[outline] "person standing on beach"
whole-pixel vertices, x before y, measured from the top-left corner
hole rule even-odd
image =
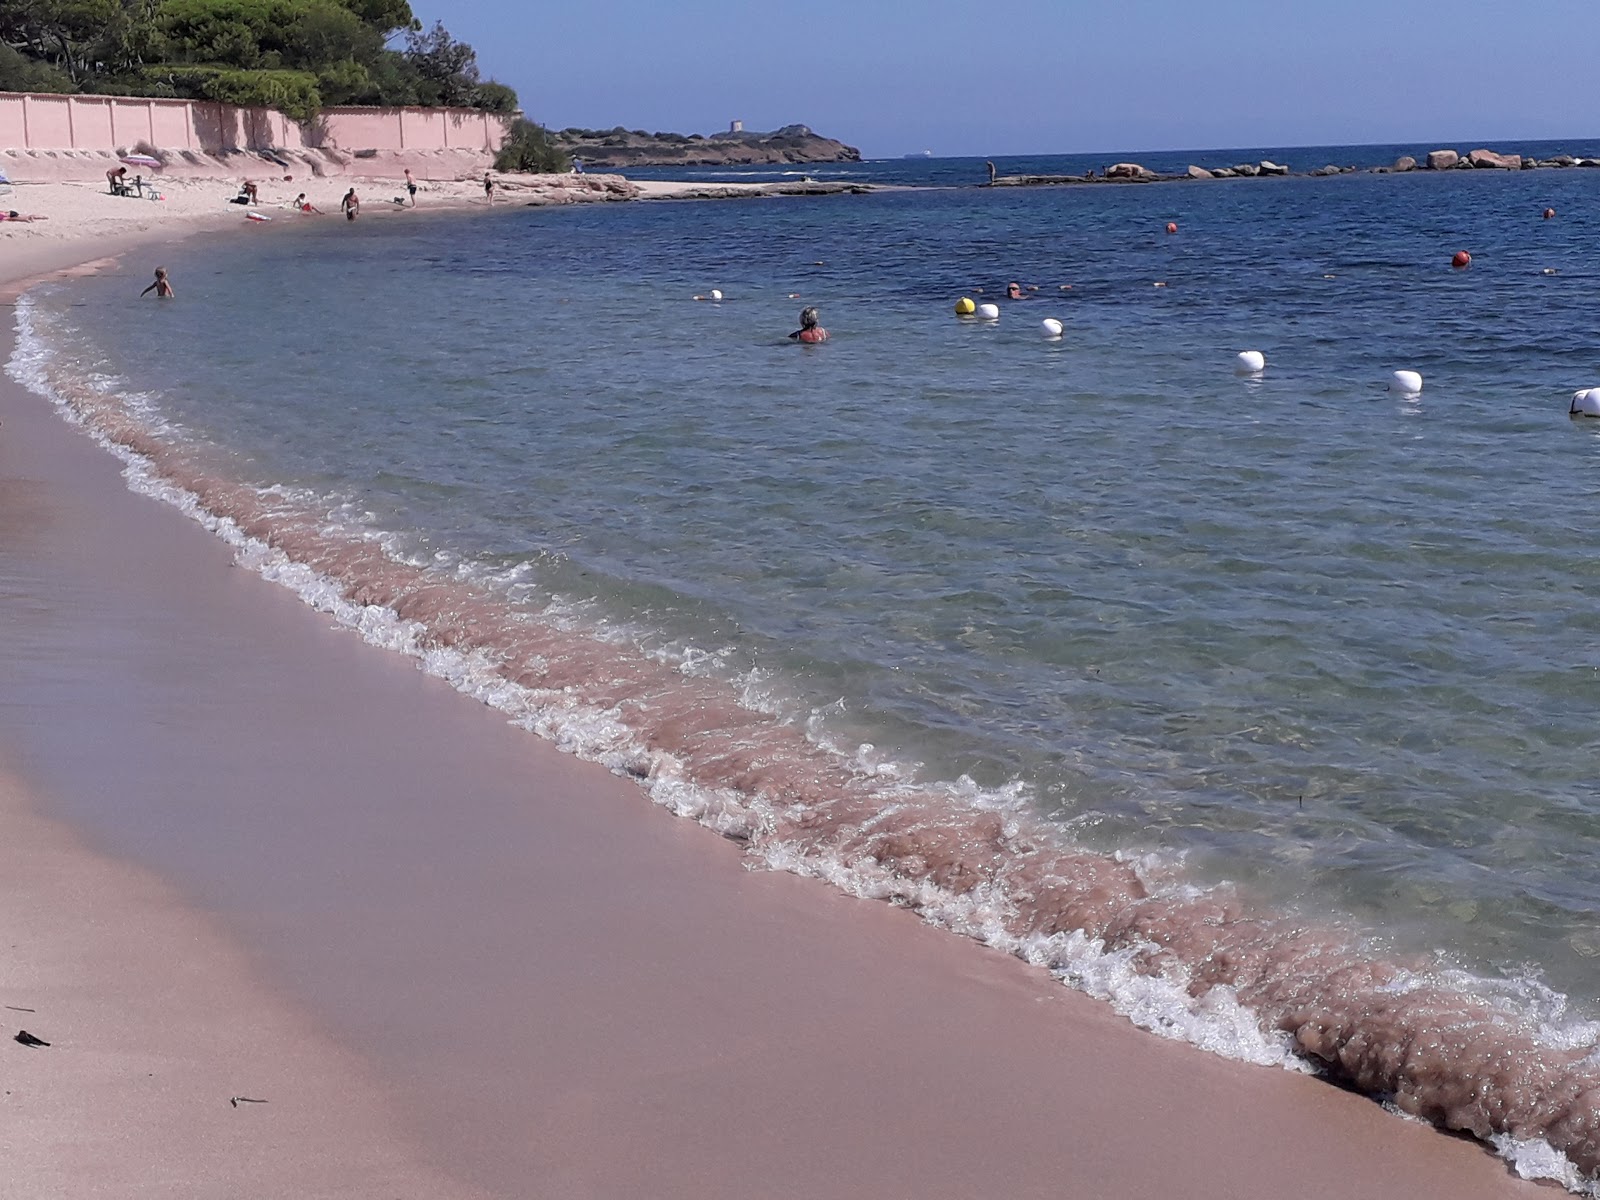
[[[991,161],[986,161],[986,166],[988,174],[988,180],[991,187],[995,182],[997,175],[995,164]]]
[[[106,171],[110,193],[114,195],[127,190],[126,185],[127,166],[121,166]]]
[[[410,198],[411,205],[414,209],[416,202],[415,198],[418,188],[410,169],[404,169],[405,185]]]
[[[486,202],[492,204],[494,201],[493,195],[494,183],[489,173],[487,171],[484,177],[484,189],[486,197]]]
[[[175,298],[175,293],[169,281],[165,267],[157,267],[154,272],[155,280],[140,293],[141,298],[154,290],[159,299]]]
[[[792,340],[806,344],[818,344],[828,340],[828,332],[820,326],[818,309],[814,307],[806,307],[800,314],[801,328],[787,336]]]
[[[358,214],[360,206],[360,202],[353,185],[341,200],[341,209],[345,214],[348,220],[354,220]]]

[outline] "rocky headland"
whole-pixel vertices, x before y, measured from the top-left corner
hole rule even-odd
[[[1083,175],[1019,175],[995,177],[987,186],[1006,187],[1094,183],[1143,183],[1168,181],[1301,176],[1316,177],[1363,173],[1405,173],[1415,171],[1560,169],[1578,167],[1600,167],[1600,158],[1582,158],[1563,154],[1546,159],[1479,148],[1464,153],[1453,149],[1437,149],[1426,153],[1422,160],[1404,155],[1390,165],[1371,167],[1329,164],[1300,172],[1270,160],[1205,167],[1191,164],[1183,174],[1162,174],[1130,161],[1111,164],[1098,173],[1092,170]]]
[[[644,166],[693,166],[824,163],[861,161],[859,150],[834,139],[822,137],[804,125],[795,124],[767,133],[749,132],[736,128],[710,135],[631,131],[619,127],[606,131],[567,128],[553,135],[558,149],[583,161],[586,168],[615,169]]]

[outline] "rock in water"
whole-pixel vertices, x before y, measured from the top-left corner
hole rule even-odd
[[[1413,171],[1417,168],[1417,162],[1413,157],[1407,156],[1402,156],[1393,163],[1392,170],[1397,173]]]
[[[1470,152],[1468,159],[1475,168],[1486,168],[1517,170],[1523,165],[1521,155],[1505,155],[1485,149],[1477,149]]]
[[[1453,150],[1441,149],[1429,152],[1426,161],[1427,168],[1431,170],[1444,170],[1454,168],[1460,161],[1460,154]]]

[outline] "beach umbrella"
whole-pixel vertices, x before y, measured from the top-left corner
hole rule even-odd
[[[120,161],[131,166],[141,167],[154,170],[159,168],[163,165],[161,160],[149,155],[139,154],[120,155]]]

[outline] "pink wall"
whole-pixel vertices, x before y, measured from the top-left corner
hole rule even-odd
[[[319,148],[390,151],[460,149],[491,152],[498,149],[510,118],[468,109],[376,108],[327,108],[316,121],[303,126],[272,110],[247,109],[207,102],[134,98],[0,92],[0,149],[118,151],[144,141],[162,150],[195,149],[210,152],[232,149]]]

